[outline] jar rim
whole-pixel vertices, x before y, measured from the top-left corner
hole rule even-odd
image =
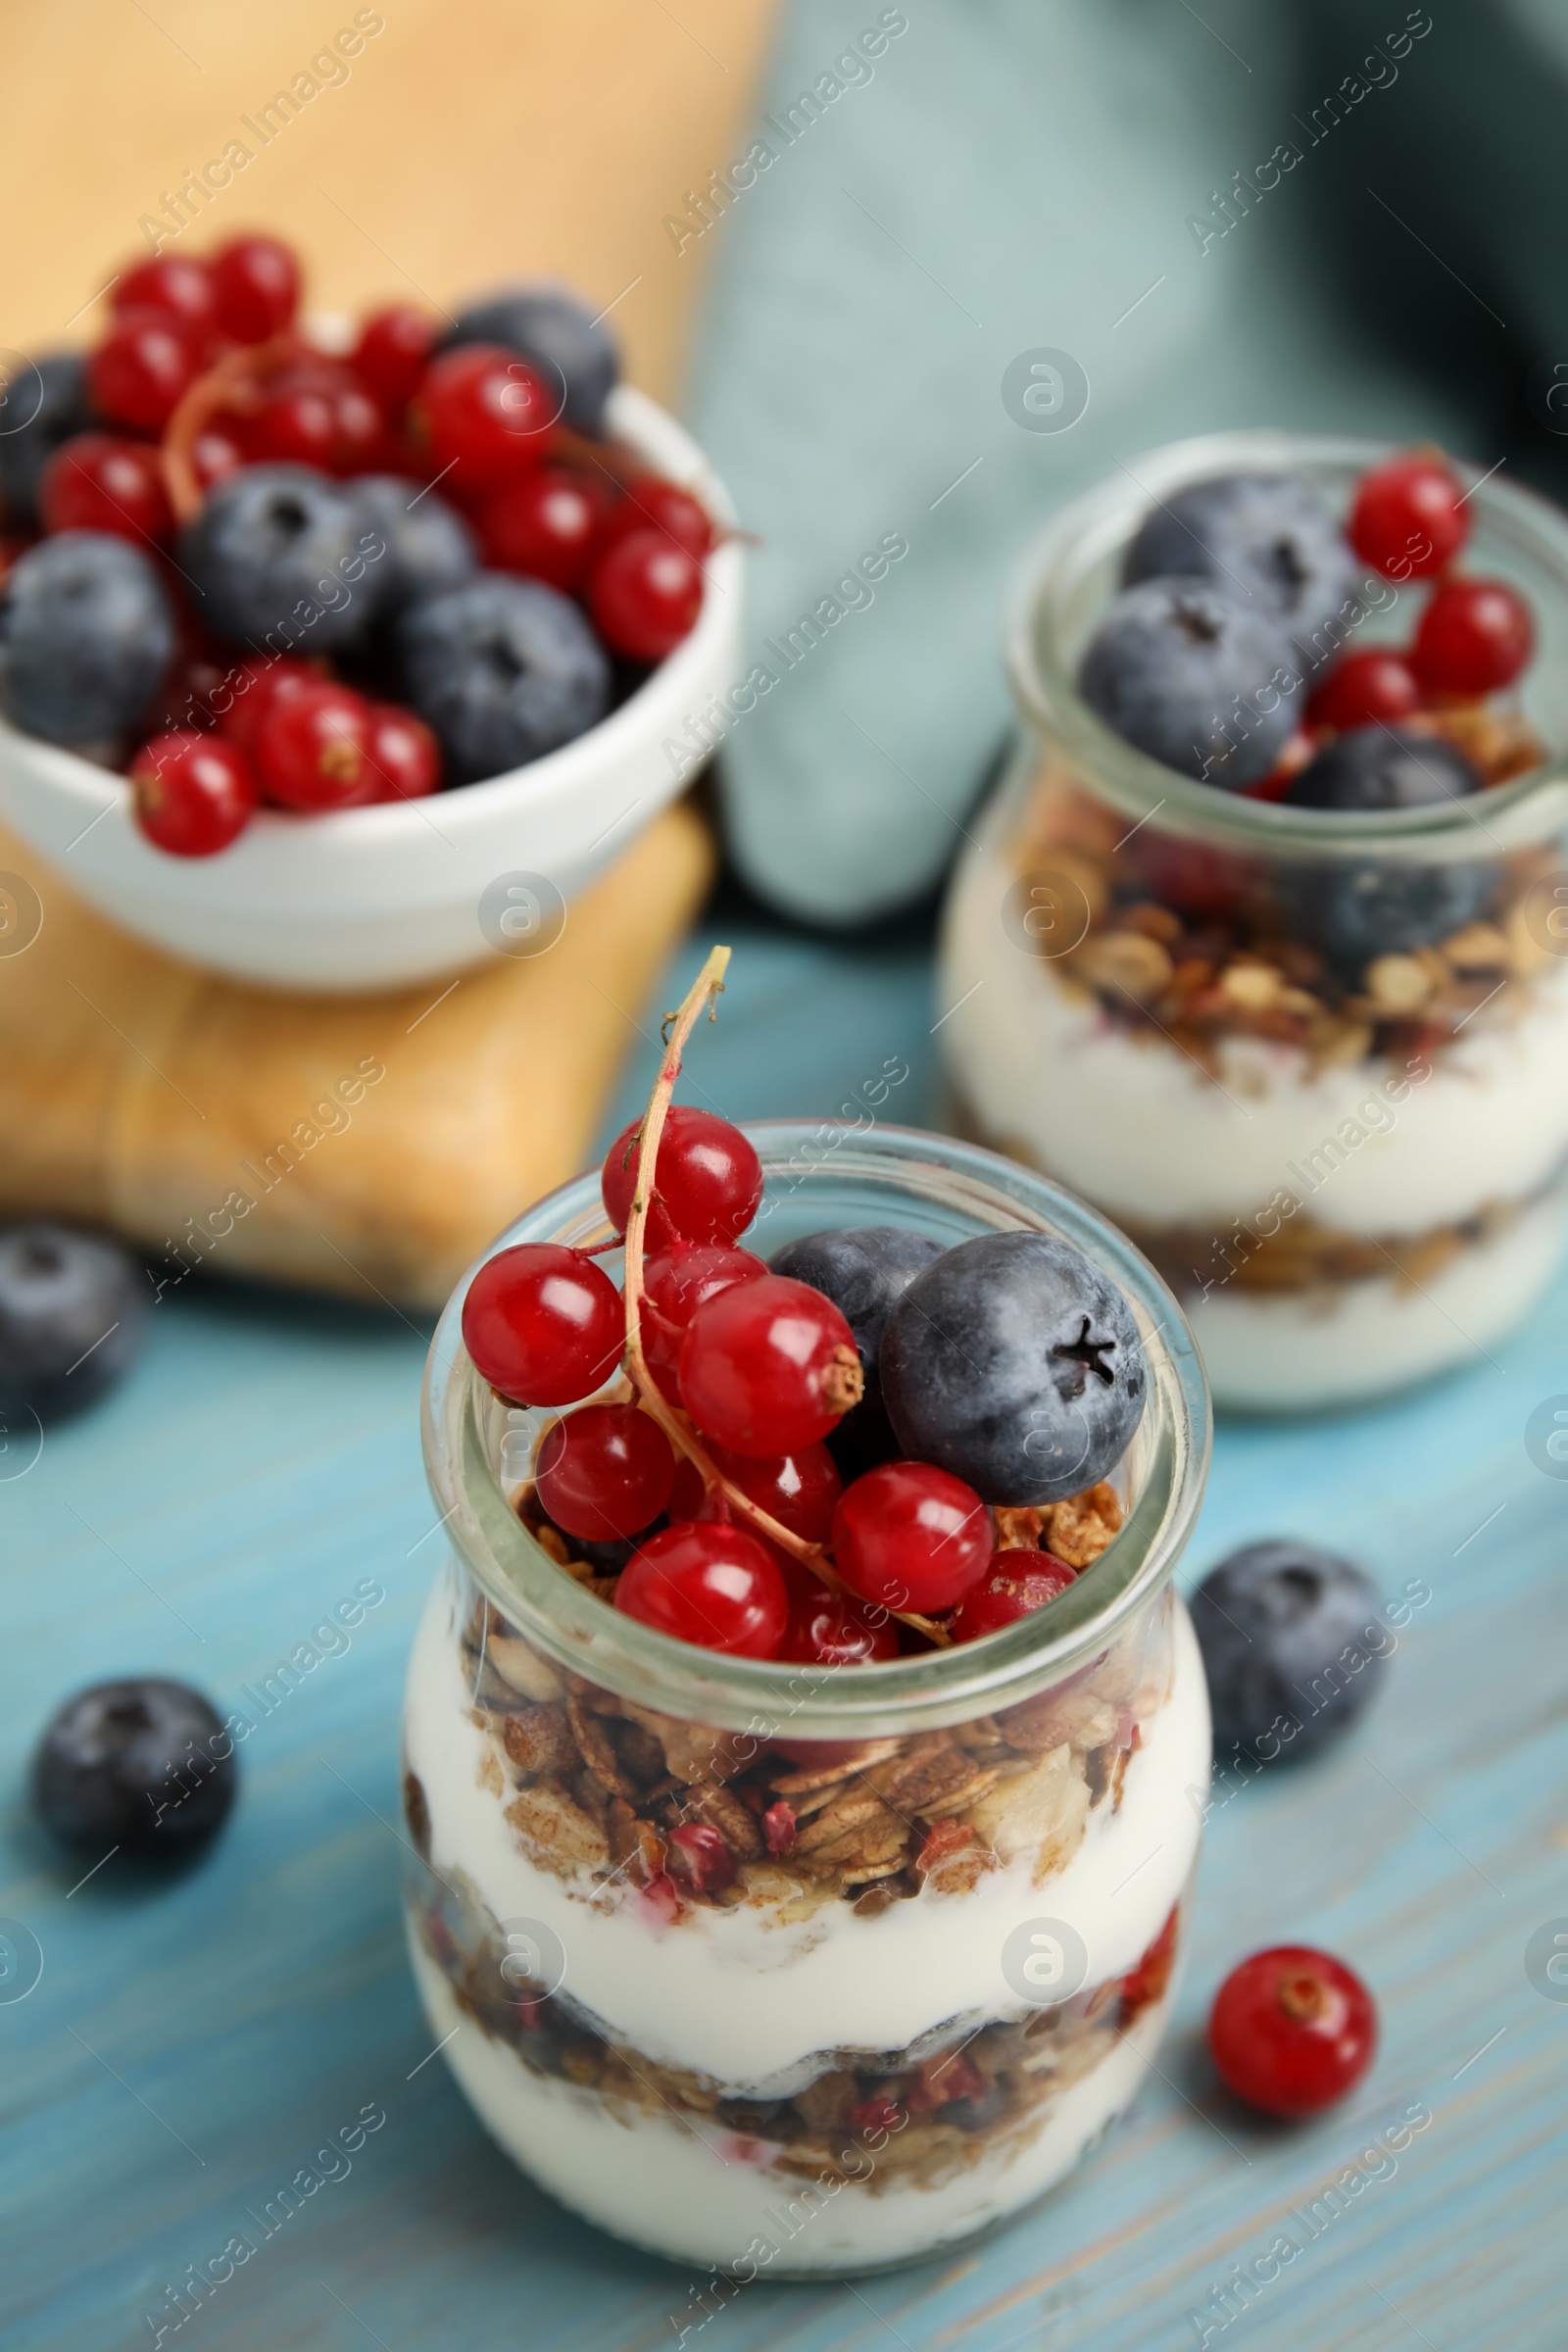
[[[1084,1250],[1128,1295],[1143,1337],[1150,1395],[1135,1446],[1146,1457],[1124,1527],[1104,1553],[1046,1609],[980,1641],[877,1664],[825,1668],[733,1657],[691,1647],[610,1607],[568,1576],[522,1524],[496,1470],[485,1417],[505,1411],[473,1369],[461,1341],[463,1299],[479,1265],[517,1242],[559,1241],[582,1248],[610,1236],[595,1169],[555,1190],[496,1238],[461,1278],[440,1318],[427,1358],[422,1408],[424,1456],[430,1488],[453,1550],[497,1609],[558,1664],[666,1715],[767,1737],[766,1724],[802,1739],[857,1740],[948,1726],[1038,1694],[1091,1660],[1168,1583],[1200,1505],[1209,1462],[1212,1415],[1200,1354],[1175,1298],[1140,1251],[1107,1220],[1049,1179],[981,1147],[879,1121],[863,1132],[844,1121],[770,1120],[743,1124],[763,1162],[765,1182],[788,1177],[792,1193],[821,1177],[884,1182],[888,1193],[970,1217],[974,1231],[1023,1229],[1054,1232]],[[805,1164],[808,1151],[822,1152],[824,1163]]]
[[[1122,547],[1156,498],[1216,473],[1304,471],[1348,479],[1402,453],[1398,444],[1355,437],[1247,427],[1199,436],[1146,452],[1061,508],[1029,544],[1014,572],[1005,605],[1003,644],[1014,697],[1027,722],[1061,743],[1084,766],[1088,780],[1119,808],[1140,819],[1160,810],[1161,828],[1266,854],[1307,853],[1331,859],[1362,855],[1372,843],[1467,843],[1478,825],[1498,846],[1496,827],[1517,831],[1521,811],[1532,837],[1540,831],[1542,799],[1561,801],[1568,820],[1568,749],[1551,750],[1540,766],[1485,792],[1419,808],[1375,811],[1324,811],[1247,798],[1183,775],[1128,744],[1085,701],[1049,618],[1070,576]],[[1568,515],[1540,494],[1494,477],[1467,461],[1446,458],[1486,530],[1551,573],[1568,604]],[[1486,823],[1471,803],[1484,801]]]

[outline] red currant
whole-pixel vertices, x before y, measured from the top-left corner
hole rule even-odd
[[[605,496],[588,478],[553,466],[545,466],[497,490],[479,511],[479,528],[487,563],[494,567],[537,578],[570,595],[579,590],[597,551],[605,511]]]
[[[1208,2029],[1211,2052],[1222,2078],[1236,2095],[1270,2114],[1293,2119],[1313,2114],[1342,2098],[1367,2072],[1377,2045],[1377,2018],[1372,1997],[1360,1980],[1337,1959],[1309,1947],[1282,1946],[1252,1954],[1228,1975],[1214,2002]]]
[[[137,311],[160,312],[186,321],[211,338],[218,329],[218,294],[212,267],[205,262],[176,255],[160,255],[122,274],[113,290],[112,309],[117,316]]]
[[[233,418],[214,418],[197,433],[190,449],[190,459],[199,488],[206,492],[252,461],[240,428]]]
[[[839,1472],[825,1446],[811,1445],[796,1454],[773,1457],[746,1456],[714,1444],[708,1448],[715,1467],[754,1503],[806,1543],[824,1544],[828,1539],[840,1488]],[[684,1459],[677,1469],[670,1503],[671,1518],[686,1519],[702,1515],[708,1499],[701,1474],[693,1463]],[[814,1577],[809,1581],[818,1592],[824,1589]]]
[[[839,1577],[858,1596],[891,1607],[925,1613],[949,1608],[966,1597],[983,1579],[993,1559],[991,1519],[978,1494],[964,1482],[939,1468],[918,1462],[895,1461],[865,1473],[844,1492],[834,1516],[833,1550]]]
[[[650,1250],[664,1251],[674,1242],[730,1244],[753,1220],[762,1194],[762,1171],[757,1152],[739,1129],[710,1112],[676,1104],[668,1111],[660,1141],[654,1197],[648,1216],[646,1242]],[[627,1127],[612,1146],[604,1163],[602,1189],[606,1209],[617,1233],[625,1232],[640,1165],[640,1120]]]
[[[1075,1582],[1074,1570],[1039,1549],[996,1552],[984,1581],[970,1592],[950,1624],[951,1637],[956,1643],[980,1639],[1043,1607]]]
[[[683,1822],[670,1833],[668,1860],[671,1874],[696,1891],[716,1892],[730,1885],[736,1876],[733,1856],[720,1831],[708,1824]]]
[[[900,1654],[898,1624],[886,1611],[849,1595],[831,1592],[812,1577],[812,1592],[792,1592],[790,1617],[779,1654],[785,1659],[827,1666],[856,1665],[888,1660]]]
[[[714,530],[710,518],[696,498],[690,493],[656,475],[637,476],[626,484],[623,495],[610,518],[610,536],[616,541],[636,530],[655,529],[698,559],[707,555],[714,543]]]
[[[510,1400],[519,1404],[552,1405],[574,1403],[604,1384],[620,1360],[624,1335],[622,1300],[612,1282],[592,1258],[560,1245],[523,1244],[503,1250],[480,1266],[468,1288],[462,1318],[464,1343],[478,1374]]]
[[[589,609],[601,638],[615,653],[640,663],[661,662],[691,632],[701,610],[704,585],[701,561],[661,530],[637,529],[616,541],[594,568],[589,587]]]
[[[645,1413],[631,1404],[587,1404],[551,1427],[541,1445],[537,1465],[538,1495],[553,1522],[566,1533],[588,1541],[611,1542],[634,1536],[651,1524],[669,1503],[676,1471],[675,1456],[662,1429]]]
[[[1513,682],[1527,663],[1534,649],[1534,625],[1528,606],[1515,590],[1501,580],[1456,579],[1439,585],[1421,616],[1410,658],[1418,678],[1429,692],[1466,698],[1481,696]]]
[[[438,331],[438,321],[411,305],[394,305],[371,314],[365,321],[352,360],[353,368],[378,402],[391,412],[399,412],[413,397],[431,355]]]
[[[1398,654],[1381,647],[1346,653],[1313,693],[1305,710],[1309,726],[1344,731],[1371,723],[1396,724],[1420,707],[1420,687],[1407,660]]]
[[[547,454],[557,405],[544,381],[514,353],[498,346],[463,345],[433,359],[420,378],[417,399],[436,472],[456,466],[456,479],[468,489],[497,484],[539,464]]]
[[[835,1303],[804,1283],[771,1274],[727,1288],[701,1304],[689,1322],[678,1364],[682,1400],[701,1430],[723,1446],[750,1456],[796,1454],[822,1439],[862,1393],[862,1375],[850,1327]]]
[[[217,290],[219,320],[224,332],[243,344],[261,343],[281,332],[294,320],[301,290],[301,267],[291,248],[274,237],[257,234],[239,237],[220,248],[211,264]]]
[[[765,1262],[748,1251],[715,1244],[680,1246],[644,1262],[645,1308],[640,1322],[644,1353],[655,1380],[670,1400],[678,1402],[678,1358],[687,1324],[701,1302],[733,1284],[755,1279],[768,1272]]]
[[[281,806],[316,813],[360,805],[377,798],[381,778],[369,756],[373,728],[369,704],[352,688],[319,680],[285,693],[274,692],[255,733],[255,759],[266,796]]]
[[[1261,872],[1256,863],[1239,855],[1147,826],[1131,837],[1123,854],[1129,878],[1162,906],[1199,919],[1229,914],[1246,899]]]
[[[1367,473],[1358,485],[1347,532],[1357,553],[1380,573],[1401,579],[1430,577],[1442,572],[1468,537],[1469,518],[1460,485],[1446,466],[1429,458],[1403,455]]]
[[[154,732],[160,734],[216,728],[215,699],[222,695],[226,672],[204,649],[178,652],[160,689]]]
[[[247,753],[253,752],[259,730],[274,700],[283,699],[319,681],[318,674],[306,662],[286,656],[255,658],[240,664],[227,675],[227,693],[218,710],[217,723],[220,733]]]
[[[227,848],[243,830],[257,808],[256,790],[246,760],[233,745],[196,730],[183,730],[155,737],[135,757],[129,770],[136,821],[144,836],[159,848],[178,857],[207,857]]]
[[[48,461],[40,482],[39,509],[45,531],[84,529],[113,533],[136,541],[161,541],[172,536],[173,522],[158,449],[152,444],[97,432],[84,432],[63,443]]]
[[[185,320],[158,311],[138,311],[122,315],[88,362],[89,388],[94,406],[111,420],[150,433],[160,434],[182,396],[207,367],[206,335]]]
[[[246,422],[246,443],[255,459],[309,465],[344,477],[376,466],[386,445],[388,428],[384,415],[345,365],[314,358],[270,378],[262,404]]]
[[[1157,1935],[1122,1982],[1118,2023],[1124,2032],[1142,2010],[1165,1996],[1174,1963],[1180,1924],[1180,1907],[1178,1903],[1173,1905]]]
[[[432,730],[413,712],[395,704],[370,704],[370,735],[367,753],[379,780],[375,798],[382,802],[425,797],[439,788],[443,771],[440,746]]]
[[[732,1523],[715,1521],[675,1525],[649,1539],[635,1553],[618,1579],[614,1596],[616,1608],[675,1639],[721,1652],[762,1658],[775,1657],[788,1621],[788,1597],[784,1579],[760,1541]]]

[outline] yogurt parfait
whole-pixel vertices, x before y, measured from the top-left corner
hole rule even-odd
[[[1067,2174],[1136,2093],[1166,2023],[1207,1785],[1210,1730],[1201,1662],[1171,1582],[1207,1472],[1207,1395],[1183,1316],[1146,1260],[1099,1216],[1029,1170],[950,1139],[878,1128],[808,1163],[789,1122],[740,1130],[669,1100],[685,1039],[723,968],[719,950],[681,1011],[649,1112],[586,1177],[530,1210],[459,1288],[431,1348],[426,1462],[455,1555],[432,1595],[411,1661],[404,1738],[411,1953],[430,2023],[463,2088],[503,2148],[572,2208],[645,2247],[739,2278],[852,2272],[930,2255],[1008,2216]]]
[[[1568,522],[1543,500],[1427,452],[1250,431],[1180,445],[1142,460],[1057,516],[1026,564],[1009,620],[1008,655],[1024,719],[1010,767],[956,874],[946,917],[943,1037],[964,1127],[1082,1193],[1132,1235],[1183,1299],[1218,1402],[1264,1409],[1334,1405],[1487,1355],[1545,1285],[1560,1255],[1568,1132]]]

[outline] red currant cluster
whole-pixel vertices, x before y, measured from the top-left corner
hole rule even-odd
[[[589,1252],[554,1244],[520,1244],[484,1262],[469,1287],[463,1312],[464,1343],[476,1369],[505,1398],[524,1406],[576,1405],[547,1430],[537,1457],[537,1502],[553,1525],[582,1545],[635,1544],[616,1578],[614,1605],[678,1640],[733,1654],[835,1664],[868,1663],[901,1654],[900,1619],[915,1645],[979,1638],[1045,1604],[1073,1581],[1073,1571],[1040,1550],[998,1549],[992,1515],[972,1486],[929,1462],[885,1460],[845,1487],[825,1440],[863,1395],[863,1371],[851,1327],[833,1300],[738,1246],[761,1201],[762,1168],[747,1137],[717,1115],[669,1102],[685,1037],[721,974],[728,951],[717,950],[684,1004],[649,1111],[612,1144],[601,1175],[606,1215],[626,1246],[624,1296]],[[583,1403],[624,1369],[627,1394]]]

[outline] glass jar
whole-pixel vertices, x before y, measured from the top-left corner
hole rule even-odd
[[[427,1473],[456,1556],[438,1583],[415,1644],[406,1698],[404,1799],[415,1868],[406,1891],[413,1965],[435,2037],[469,2100],[505,2150],[568,2206],[642,2246],[734,2276],[834,2275],[929,2255],[1005,2217],[1066,2174],[1135,2094],[1164,2027],[1207,1786],[1210,1737],[1202,1663],[1171,1580],[1207,1476],[1208,1413],[1201,1369],[1178,1309],[1143,1258],[1093,1212],[1031,1173],[976,1148],[909,1131],[774,1123],[748,1128],[766,1174],[758,1249],[832,1226],[893,1221],[950,1242],[1019,1227],[1064,1235],[1123,1286],[1143,1335],[1151,1385],[1143,1425],[1097,1507],[1122,1530],[1056,1601],[989,1639],[870,1666],[820,1668],[722,1656],[678,1643],[617,1611],[547,1553],[518,1513],[546,1415],[509,1407],[476,1378],[461,1345],[462,1283],[431,1346],[424,1419]],[[610,1238],[595,1177],[583,1177],[536,1206],[493,1246],[548,1240],[592,1247]]]
[[[1497,476],[1471,482],[1466,569],[1510,579],[1532,604],[1539,645],[1514,702],[1452,709],[1433,720],[1503,781],[1473,797],[1389,813],[1338,814],[1232,794],[1183,776],[1135,751],[1096,717],[1074,684],[1082,648],[1118,583],[1122,551],[1152,504],[1188,482],[1237,470],[1294,474],[1343,514],[1354,477],[1392,453],[1373,443],[1251,431],[1217,435],[1155,452],[1061,512],[1033,547],[1014,591],[1005,639],[1022,722],[1009,764],[953,881],[944,926],[942,1038],[962,1127],[1076,1189],[1129,1232],[1179,1295],[1201,1349],[1216,1403],[1269,1410],[1360,1398],[1486,1353],[1548,1282],[1561,1250],[1568,1126],[1568,516]],[[1424,587],[1369,577],[1353,645],[1408,640]]]

